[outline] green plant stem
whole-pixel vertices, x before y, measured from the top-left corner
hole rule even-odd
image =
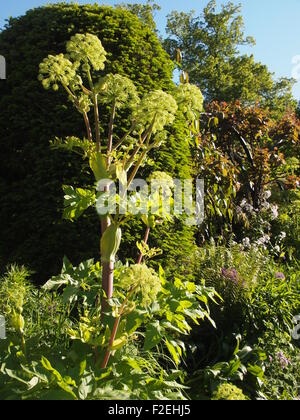
[[[26,342],[25,340],[23,331],[20,330],[20,335],[22,348],[24,355],[25,359],[27,359],[27,353]]]
[[[150,227],[147,227],[145,234],[144,241],[143,241],[145,245],[147,245],[149,238],[150,231]],[[141,264],[143,259],[143,253],[141,252],[138,258],[137,264]]]
[[[114,102],[112,106],[110,118],[109,128],[108,139],[107,159],[107,164],[108,168],[109,168],[111,161],[111,154],[113,146],[113,137],[114,123],[116,111],[116,103]]]
[[[88,80],[91,92],[93,98],[94,110],[94,119],[95,131],[96,147],[98,152],[101,151],[101,142],[99,125],[100,125],[99,115],[98,102],[98,97],[96,92],[95,91],[91,74],[90,70],[88,70],[87,73]]]
[[[110,349],[112,346],[116,336],[120,321],[121,317],[120,315],[115,321],[113,328],[113,329],[109,343],[109,346],[107,351],[106,352],[104,359],[102,363],[101,368],[104,369],[107,367],[111,354],[111,350]]]
[[[86,127],[88,139],[91,142],[93,142],[91,126],[90,125],[87,113],[83,113],[84,120]]]
[[[147,144],[149,144],[154,124],[156,118],[156,114],[151,124],[146,131],[143,138],[142,139],[140,135],[140,141],[138,145],[136,147],[132,155],[125,166],[125,171],[129,170],[134,162],[134,160],[136,156],[142,147],[146,140],[147,140]]]
[[[127,163],[125,167],[125,170],[128,171],[130,169],[134,162],[134,160],[140,150],[142,146],[142,143],[140,143],[135,149],[133,152],[133,153]]]
[[[103,292],[101,310],[101,319],[104,320],[105,312],[108,306],[108,300],[112,298],[113,294],[114,271],[114,262],[104,262],[102,268],[102,290]],[[110,218],[108,216],[101,219],[101,230],[102,236],[111,223]],[[108,187],[105,187],[103,191],[108,192]]]
[[[104,359],[101,365],[101,368],[104,369],[107,367],[111,354],[111,349],[115,340],[121,318],[123,314],[127,303],[135,289],[134,287],[129,290],[129,291],[121,306],[119,315],[115,320],[111,336],[109,341],[108,348],[105,355]]]
[[[127,138],[132,132],[134,129],[136,125],[134,122],[131,127],[117,143],[112,149],[112,152],[116,151],[124,142]]]
[[[148,152],[148,149],[147,149],[145,150],[144,150],[139,159],[137,163],[130,176],[128,182],[127,187],[128,189],[134,179],[142,163]]]
[[[83,116],[86,128],[88,140],[93,143],[93,139],[92,132],[88,116],[86,112],[82,114],[84,115]],[[68,86],[63,83],[62,84],[62,85],[68,94],[72,99],[77,109],[79,110],[79,106],[77,97],[76,96],[71,90]],[[81,112],[80,110],[79,112]],[[97,133],[96,134],[97,136]]]
[[[94,107],[94,111],[95,129],[96,143],[98,153],[100,150],[101,152],[101,143],[99,123],[99,116],[98,101],[97,94],[94,94],[93,97]]]

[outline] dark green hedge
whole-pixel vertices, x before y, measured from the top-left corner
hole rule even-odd
[[[89,176],[82,168],[81,161],[65,153],[53,151],[49,148],[49,141],[56,136],[83,135],[84,129],[81,119],[66,101],[65,95],[44,91],[37,79],[39,64],[46,55],[64,51],[66,42],[74,33],[95,33],[101,40],[109,55],[105,71],[123,74],[133,79],[141,93],[148,90],[160,88],[166,90],[172,89],[172,63],[162,48],[157,36],[135,16],[127,11],[109,7],[69,5],[61,3],[28,11],[26,15],[16,19],[11,19],[0,35],[0,52],[7,60],[7,81],[0,81],[0,147],[1,153],[0,186],[1,205],[0,212],[0,263],[2,268],[10,262],[23,263],[36,272],[36,282],[42,282],[60,270],[62,258],[66,254],[75,264],[84,258],[98,257],[99,247],[99,233],[95,228],[97,221],[95,213],[91,210],[78,222],[74,224],[62,220],[63,195],[61,184],[72,184],[83,185],[88,182]],[[165,147],[155,157],[157,169],[164,169],[175,175],[188,176],[190,169],[189,150],[185,140],[184,122],[179,119]],[[154,244],[168,243],[166,259],[178,258],[178,254],[184,254],[189,247],[181,249],[178,243],[178,236],[186,238],[181,243],[191,243],[193,233],[183,226],[168,228],[163,227],[156,234]],[[128,245],[123,248],[133,256],[136,252],[132,228],[125,235]]]

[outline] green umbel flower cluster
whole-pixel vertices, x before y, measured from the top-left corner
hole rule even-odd
[[[131,80],[126,77],[122,76],[118,74],[109,74],[99,81],[99,82],[96,86],[96,91],[99,92],[99,101],[104,104],[115,104],[116,109],[122,108],[125,104],[130,107],[136,106],[140,101],[138,95],[137,90],[134,84]]]
[[[89,112],[92,105],[92,102],[89,96],[84,94],[83,94],[79,96],[78,101],[77,109],[82,113],[87,113]]]
[[[162,144],[166,142],[168,134],[166,131],[160,131],[156,133],[153,138],[153,147],[157,148],[161,147]]]
[[[135,122],[142,127],[146,128],[154,121],[153,129],[153,133],[155,133],[163,130],[165,126],[172,124],[175,118],[176,113],[178,108],[177,104],[175,100],[171,95],[159,90],[148,93],[144,96],[136,110],[133,114],[132,117]]]
[[[60,54],[55,56],[51,55],[44,59],[40,66],[39,79],[42,83],[45,89],[49,89],[52,87],[56,92],[59,88],[59,83],[65,86],[69,86],[72,81],[76,78],[76,66],[62,54]]]
[[[245,401],[249,399],[244,395],[243,391],[234,385],[229,383],[225,383],[220,385],[219,386],[212,396],[212,400],[236,400]]]
[[[166,173],[164,172],[158,171],[154,171],[149,178],[149,181],[155,185],[162,185],[166,187],[171,191],[174,187],[174,181],[172,177]]]
[[[202,94],[200,90],[197,86],[187,83],[179,86],[175,94],[179,109],[184,112],[189,120],[195,120],[195,112],[203,112],[203,105],[204,99]]]
[[[156,298],[161,289],[161,283],[160,279],[157,275],[153,269],[149,268],[144,264],[134,265],[124,268],[120,275],[119,283],[120,287],[127,291],[132,290],[136,293],[140,292],[142,296],[142,300],[141,302],[142,306],[148,306],[155,301]]]
[[[101,42],[97,36],[90,34],[75,34],[70,40],[67,44],[66,49],[70,58],[75,62],[83,65],[82,67],[83,71],[88,72],[91,66],[95,71],[103,70],[105,66],[104,64],[106,60],[106,52],[103,47]]]
[[[26,301],[27,297],[30,293],[30,286],[27,280],[29,274],[23,267],[19,268],[13,265],[1,280],[0,285],[0,314],[6,316],[12,315],[14,311],[22,313],[24,304]]]

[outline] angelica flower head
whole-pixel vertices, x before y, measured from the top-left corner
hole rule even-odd
[[[136,106],[140,100],[138,96],[137,90],[134,84],[131,80],[126,77],[122,76],[118,74],[109,74],[101,79],[95,89],[99,91],[99,101],[105,104],[110,104],[114,103],[117,109],[121,108],[125,105],[128,105],[130,107]]]
[[[171,192],[174,188],[175,184],[173,179],[171,176],[164,172],[158,171],[154,171],[149,178],[149,180],[154,188],[157,187],[162,187],[167,190],[170,195],[171,193]]]
[[[193,120],[195,119],[195,112],[203,112],[203,106],[204,98],[200,90],[197,86],[188,83],[179,86],[175,94],[175,97],[177,101],[179,109],[185,113],[188,119]]]
[[[92,67],[95,71],[103,70],[105,66],[106,57],[107,53],[103,47],[101,42],[97,36],[88,33],[86,34],[77,34],[73,36],[67,44],[66,49],[70,58],[75,62],[83,65],[82,69],[86,72]]]
[[[165,126],[173,123],[178,107],[175,99],[171,95],[159,90],[148,93],[144,96],[136,109],[133,113],[132,117],[135,122],[140,126],[145,128],[153,123],[153,133],[155,133],[163,130]]]
[[[149,178],[150,181],[154,180],[160,182],[164,182],[170,186],[172,189],[174,186],[174,181],[172,177],[165,172],[159,171],[154,171]]]
[[[78,99],[78,103],[77,107],[79,111],[79,112],[83,113],[87,113],[89,112],[92,105],[92,103],[89,96],[84,94],[81,94]]]
[[[60,54],[55,56],[51,55],[44,59],[40,66],[39,79],[42,83],[45,89],[53,88],[53,90],[58,90],[60,84],[67,86],[76,79],[76,66],[68,59],[62,54]]]
[[[119,286],[123,289],[127,291],[134,290],[135,293],[141,293],[142,297],[141,302],[142,306],[148,306],[155,301],[156,298],[161,289],[161,281],[154,270],[148,267],[144,264],[137,265],[133,265],[129,267],[125,267],[122,271],[120,275],[119,282]]]

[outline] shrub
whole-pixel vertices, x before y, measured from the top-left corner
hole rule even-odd
[[[199,176],[206,180],[206,222],[201,228],[199,233],[205,238],[210,237],[227,240],[234,231],[237,241],[242,241],[246,237],[250,237],[251,241],[258,240],[265,235],[272,236],[272,223],[277,217],[279,203],[273,200],[275,193],[280,196],[285,190],[296,190],[299,185],[299,163],[297,157],[299,153],[299,139],[300,123],[293,113],[288,113],[279,121],[273,119],[270,113],[257,106],[242,106],[240,102],[228,103],[213,102],[206,106],[206,112],[200,115],[200,129],[194,131],[198,141],[198,146],[194,152],[194,157]]]
[[[160,280],[161,289],[154,300],[145,290],[140,289],[129,301],[116,338],[110,363],[105,369],[101,369],[100,363],[108,345],[111,329],[115,319],[111,317],[105,331],[101,328],[100,313],[97,305],[99,290],[100,265],[91,261],[82,262],[78,267],[74,267],[66,258],[62,273],[48,281],[39,294],[33,294],[32,307],[28,302],[24,304],[24,344],[27,351],[25,355],[19,341],[15,336],[15,329],[9,331],[7,340],[0,340],[0,396],[1,400],[10,399],[48,400],[59,399],[70,400],[135,399],[170,399],[181,400],[189,397],[186,393],[187,387],[183,385],[185,374],[179,367],[185,355],[185,348],[182,338],[188,335],[194,322],[200,321],[209,315],[208,302],[214,298],[214,291],[188,282],[183,283],[178,279],[166,278],[162,268],[156,276]],[[118,263],[116,271],[116,286],[114,299],[111,303],[114,315],[119,312],[125,297],[128,293],[128,286],[123,277],[129,268]],[[45,316],[37,316],[42,313],[43,303],[46,296],[52,299],[51,309],[45,307]],[[146,296],[153,301],[140,299],[145,291]],[[145,270],[147,275],[153,276],[153,272]],[[95,359],[95,346],[99,352]],[[48,315],[48,323],[43,322]],[[144,278],[143,289],[147,282]],[[37,327],[32,329],[32,323]]]
[[[292,340],[291,333],[294,327],[293,318],[300,313],[299,286],[299,265],[295,260],[292,266],[277,264],[267,252],[263,252],[253,245],[244,249],[239,245],[231,243],[228,247],[211,245],[199,250],[196,254],[195,271],[198,281],[205,280],[207,285],[214,285],[224,301],[212,307],[211,315],[216,323],[216,329],[212,329],[209,325],[202,325],[193,329],[190,339],[186,343],[189,349],[188,368],[191,378],[187,383],[193,385],[195,396],[207,398],[219,383],[230,382],[235,384],[253,399],[296,399],[299,393],[298,380],[299,350],[298,343]],[[234,350],[237,333],[239,342],[244,344],[244,348]],[[244,279],[245,287],[239,289],[237,279]]]
[[[262,349],[263,347],[267,357],[265,364],[265,380],[262,386],[260,393],[261,398],[272,400],[297,400],[299,396],[300,371],[299,346],[297,346],[297,342],[293,342],[290,331],[279,327],[275,324],[269,323],[269,328],[265,334],[258,340],[258,344]]]
[[[151,91],[140,98],[134,85],[130,79],[112,73],[101,79],[96,71],[92,76],[92,70],[102,70],[106,57],[106,53],[98,37],[90,33],[73,35],[66,46],[67,54],[49,55],[40,64],[39,79],[45,88],[57,91],[62,88],[66,91],[68,99],[82,116],[86,127],[86,138],[69,137],[55,142],[54,147],[80,154],[86,163],[85,169],[93,174],[94,178],[88,187],[81,188],[65,185],[64,218],[72,221],[76,220],[90,207],[97,208],[99,219],[95,225],[96,232],[101,227],[101,238],[100,242],[101,264],[88,261],[75,268],[65,259],[62,274],[57,278],[53,278],[44,285],[43,290],[47,292],[61,292],[56,298],[59,306],[65,307],[63,319],[58,318],[58,340],[52,335],[31,352],[32,336],[27,339],[26,320],[23,316],[23,299],[13,317],[12,327],[18,332],[21,339],[20,344],[11,337],[5,340],[0,380],[4,398],[8,398],[63,399],[96,399],[108,397],[118,390],[128,398],[169,398],[173,395],[178,399],[184,399],[181,384],[173,381],[181,377],[178,367],[185,355],[185,344],[180,338],[190,332],[193,324],[206,319],[211,321],[208,304],[215,296],[215,290],[176,278],[168,282],[162,268],[157,272],[142,262],[148,239],[140,246],[141,254],[138,264],[123,266],[115,262],[121,243],[123,225],[130,219],[141,218],[147,228],[147,232],[154,227],[158,220],[170,217],[160,205],[160,211],[152,212],[154,198],[146,196],[140,191],[129,191],[142,163],[146,164],[149,151],[160,146],[165,133],[163,129],[173,123],[178,106],[174,97],[161,90]],[[132,356],[132,346],[147,352],[153,349],[163,348],[162,356],[157,359],[166,361],[165,352],[169,352],[164,372],[158,374],[158,369],[146,367],[145,357],[140,357],[141,367]],[[128,108],[131,127],[121,138],[116,135],[118,112],[120,108]],[[110,105],[110,118],[106,139],[100,133],[99,102]],[[120,181],[127,194],[125,202],[121,191],[108,195],[109,185]],[[151,174],[156,179],[163,179],[170,183],[170,175],[155,171]],[[138,201],[145,202],[147,212],[132,212]],[[147,258],[157,252],[147,248]],[[179,99],[186,100],[184,91]],[[118,203],[114,206],[108,205],[114,200]],[[177,371],[169,370],[173,364]],[[18,382],[22,384],[20,389],[16,388]],[[102,277],[102,288],[98,283]],[[188,109],[194,111],[193,104]],[[44,336],[42,327],[40,337]],[[102,390],[106,385],[108,392]]]
[[[277,265],[270,259],[266,270],[260,278],[256,287],[248,301],[248,325],[246,330],[249,338],[258,337],[263,335],[266,330],[272,329],[285,332],[289,332],[293,325],[293,317],[299,314],[300,310],[299,285],[299,266],[291,267],[285,266],[281,267]]]
[[[247,302],[250,297],[255,291],[259,283],[261,275],[265,268],[266,259],[262,253],[254,247],[249,250],[245,250],[243,246],[230,242],[229,246],[217,246],[212,240],[210,244],[197,250],[194,255],[194,275],[198,282],[204,280],[206,285],[215,289],[223,300],[219,305],[214,307],[212,316],[216,323],[219,331],[224,333],[234,331],[236,332],[244,321],[248,310]]]

